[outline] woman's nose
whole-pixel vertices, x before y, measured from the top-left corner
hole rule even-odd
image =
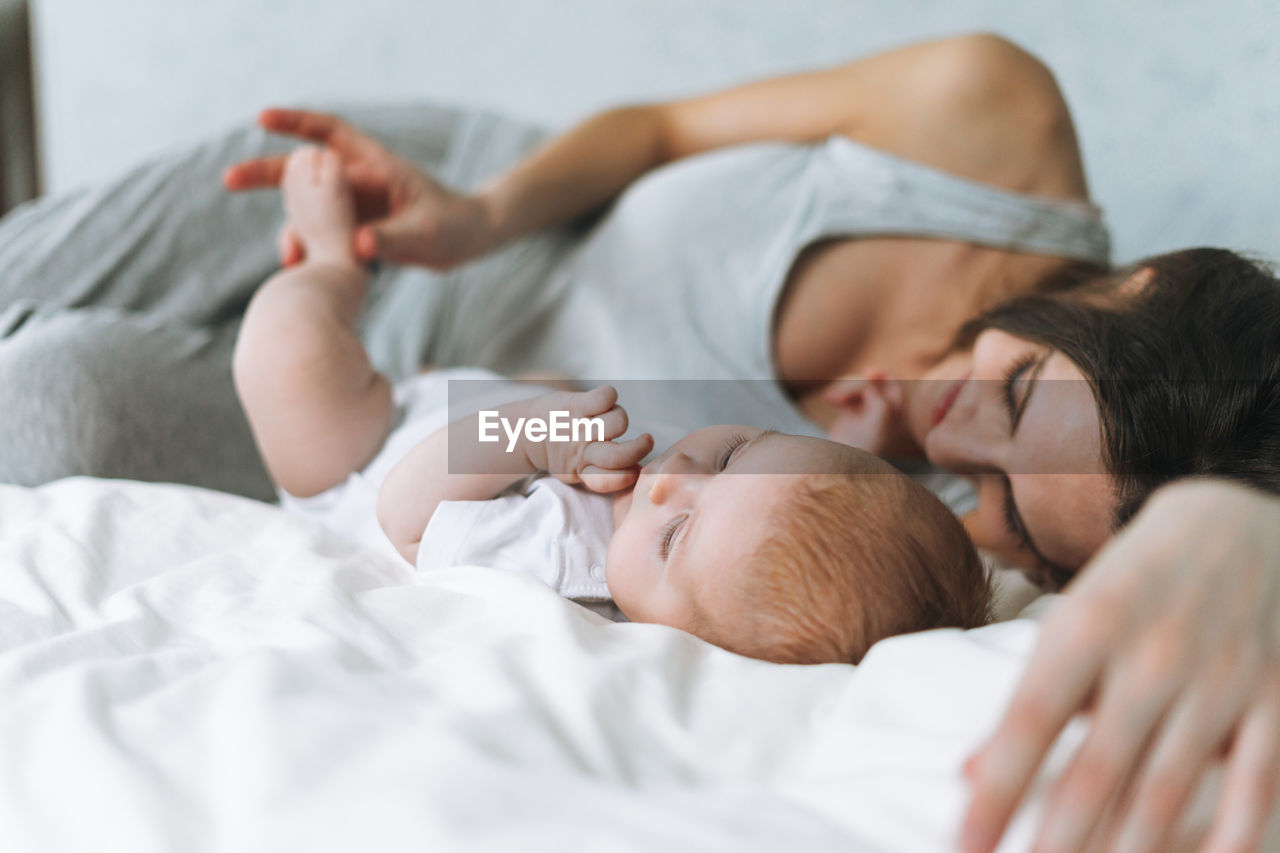
[[[985,454],[981,453],[982,448],[954,434],[943,436],[930,436],[927,444],[926,455],[932,464],[949,472],[961,475],[970,475],[989,470],[989,466],[982,464]]]
[[[952,422],[945,422],[932,430],[926,438],[925,447],[926,456],[932,464],[956,474],[967,475],[986,473],[1002,468],[1002,460],[1009,441],[993,423],[994,418],[983,418],[984,410],[979,406],[968,418],[954,418]]]

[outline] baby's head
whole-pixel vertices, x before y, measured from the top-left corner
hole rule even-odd
[[[959,521],[931,493],[877,457],[842,444],[743,427],[719,426],[692,432],[644,468],[632,492],[615,501],[616,530],[610,544],[606,569],[611,595],[629,620],[673,625],[739,654],[784,663],[857,662],[875,641],[891,635],[937,627],[975,627],[986,622],[990,592],[983,568]]]

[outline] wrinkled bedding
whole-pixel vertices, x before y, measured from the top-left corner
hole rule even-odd
[[[959,765],[995,722],[1036,636],[1036,622],[1024,618],[965,633],[937,631],[883,641],[857,666],[787,667],[739,658],[665,626],[609,623],[550,592],[531,577],[473,566],[426,574],[265,504],[197,488],[80,478],[31,489],[0,486],[0,849],[10,851],[549,850],[950,850],[966,796]],[[1001,849],[1026,848],[1037,797]],[[1076,726],[1058,744],[1055,767],[1082,733]]]

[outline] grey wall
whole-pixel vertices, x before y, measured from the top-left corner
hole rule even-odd
[[[112,173],[148,155],[250,116],[266,103],[433,98],[484,104],[558,125],[618,100],[678,95],[761,75],[843,61],[858,54],[920,38],[975,29],[1002,32],[1040,55],[1055,69],[1077,118],[1092,185],[1115,227],[1118,260],[1181,245],[1211,243],[1258,250],[1280,260],[1280,226],[1275,215],[1280,188],[1280,4],[1277,0],[1078,0],[1062,3],[996,0],[340,0],[34,0],[47,186],[55,191]]]

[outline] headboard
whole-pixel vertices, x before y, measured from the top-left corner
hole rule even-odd
[[[0,214],[21,202],[38,195],[39,189],[29,17],[26,0],[0,0]]]

